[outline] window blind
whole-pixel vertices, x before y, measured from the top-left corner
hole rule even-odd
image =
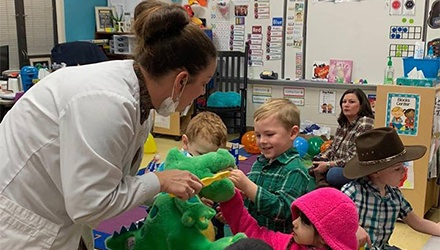
[[[54,46],[53,14],[52,1],[44,0],[24,0],[25,13],[26,35],[27,39],[28,55],[38,55],[45,54],[50,55],[50,51]]]
[[[15,15],[15,5],[14,0],[4,0],[0,2],[0,45],[9,45],[9,56],[10,60],[9,64],[11,69],[19,69],[18,48],[17,35]]]
[[[27,42],[27,54],[31,56],[34,55],[50,55],[50,51],[54,46],[53,11],[52,1],[44,0],[15,0],[18,1],[23,1],[24,5],[25,20],[26,30],[26,34],[19,34],[19,37],[26,36]],[[20,69],[19,57],[16,22],[16,13],[14,0],[2,0],[0,3],[0,45],[9,45],[10,67],[12,69]]]

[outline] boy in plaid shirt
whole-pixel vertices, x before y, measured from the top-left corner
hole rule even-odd
[[[426,151],[426,147],[420,145],[408,146],[404,146],[397,133],[393,128],[377,128],[364,133],[356,139],[356,144],[357,156],[348,162],[344,169],[344,174],[346,178],[357,179],[343,186],[341,190],[352,199],[358,208],[360,226],[368,233],[372,243],[371,249],[377,250],[382,249],[388,250],[401,248],[390,246],[388,242],[394,229],[396,220],[400,218],[407,224],[416,231],[436,236],[440,236],[440,225],[417,216],[409,203],[398,188],[399,183],[403,179],[405,171],[404,162],[416,160],[422,157]]]
[[[257,144],[262,154],[258,157],[251,170],[248,177],[240,170],[232,170],[230,178],[234,183],[237,188],[241,190],[247,199],[245,203],[248,208],[249,213],[257,220],[259,225],[267,227],[271,230],[286,233],[292,233],[292,218],[290,206],[295,199],[306,193],[314,188],[314,180],[308,175],[307,170],[303,165],[300,157],[296,149],[292,147],[293,142],[299,133],[300,117],[299,111],[295,104],[286,99],[280,98],[274,98],[267,101],[254,112],[254,122],[255,132],[257,139]]]

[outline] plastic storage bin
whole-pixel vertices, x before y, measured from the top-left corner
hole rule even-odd
[[[409,72],[415,67],[417,67],[417,70],[422,70],[424,74],[425,78],[436,78],[437,76],[438,71],[440,67],[440,58],[436,58],[430,59],[426,58],[422,59],[415,59],[412,57],[403,58],[403,60],[404,76],[407,77]]]
[[[435,86],[436,82],[436,79],[432,78],[428,79],[410,79],[405,77],[401,77],[396,79],[396,84],[398,85],[413,86],[426,87],[430,87]]]

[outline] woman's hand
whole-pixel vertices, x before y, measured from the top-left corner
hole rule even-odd
[[[313,168],[313,171],[316,173],[325,173],[328,169],[328,162],[322,161],[317,161],[312,163],[314,164],[312,165],[317,166]]]
[[[198,194],[202,188],[203,185],[197,176],[194,175],[187,171],[177,170],[167,170],[160,172],[154,172],[158,178],[160,183],[160,192],[166,192],[172,194],[181,199],[186,200]]]

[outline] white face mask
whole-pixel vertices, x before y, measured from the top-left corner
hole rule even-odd
[[[156,111],[159,115],[167,117],[168,116],[169,116],[176,111],[177,106],[178,108],[180,98],[182,95],[186,85],[186,81],[179,96],[175,102],[173,100],[174,90],[174,86],[173,88],[171,96],[167,98],[163,101],[158,109],[156,109]]]
[[[188,113],[192,105],[192,103],[188,105],[184,110],[184,112],[183,110],[180,114],[180,116],[186,116]]]

